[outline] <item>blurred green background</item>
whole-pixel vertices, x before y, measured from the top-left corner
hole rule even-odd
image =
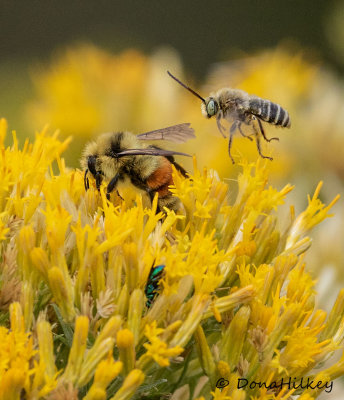
[[[242,57],[267,48],[272,48],[283,43],[296,44],[315,59],[323,61],[339,74],[344,72],[344,40],[339,46],[337,39],[344,35],[341,25],[343,18],[343,2],[336,0],[316,1],[305,0],[273,1],[263,0],[257,1],[251,0],[231,1],[227,0],[174,2],[153,0],[147,2],[137,1],[91,1],[15,0],[0,0],[0,7],[0,106],[1,114],[8,117],[10,126],[17,129],[25,127],[22,118],[18,118],[18,112],[28,99],[34,97],[34,90],[29,74],[35,64],[49,62],[57,50],[68,47],[73,43],[90,43],[112,52],[119,52],[129,48],[139,49],[146,54],[152,54],[158,47],[168,45],[175,49],[181,57],[185,70],[199,82],[203,81],[214,63]]]
[[[221,177],[227,180],[235,191],[235,179],[240,168],[231,164],[227,154],[227,143],[218,132],[215,121],[203,119],[199,101],[169,78],[166,73],[167,68],[205,96],[222,87],[235,87],[279,103],[290,112],[292,123],[290,131],[267,126],[268,136],[279,136],[280,143],[264,144],[264,152],[274,157],[271,167],[271,182],[279,188],[289,182],[296,185],[288,200],[299,213],[307,203],[307,193],[312,194],[318,182],[323,179],[322,200],[328,204],[337,193],[343,194],[344,164],[344,0],[309,1],[226,0],[173,2],[161,1],[51,1],[0,0],[0,116],[8,119],[9,129],[16,129],[21,144],[48,123],[52,130],[60,129],[62,137],[73,135],[73,142],[66,154],[67,166],[77,167],[84,143],[96,134],[107,131],[128,130],[138,133],[182,122],[191,122],[198,137],[178,150],[196,154],[198,165],[216,169]],[[307,266],[318,279],[319,298],[323,307],[332,304],[343,281],[344,208],[342,199],[334,208],[335,217],[326,221],[313,233],[314,245],[307,258]],[[234,140],[232,153],[238,159],[242,155],[254,162],[258,157],[257,150],[248,140],[239,137]],[[180,160],[187,169],[192,171],[191,162]],[[282,218],[287,219],[288,208],[286,204]]]
[[[75,40],[90,41],[113,51],[118,51],[130,47],[137,47],[148,53],[158,46],[168,44],[179,51],[187,69],[199,78],[204,77],[211,64],[236,53],[247,52],[274,46],[284,40],[294,40],[304,46],[316,49],[324,59],[335,65],[342,71],[343,66],[336,55],[325,31],[328,19],[340,3],[334,0],[318,1],[302,0],[275,1],[261,0],[243,0],[239,1],[221,0],[208,1],[204,0],[179,2],[151,0],[147,2],[137,1],[90,1],[42,0],[30,1],[21,0],[11,1],[1,0],[0,20],[1,58],[24,57],[31,59],[35,57],[47,57],[56,47],[66,45]]]

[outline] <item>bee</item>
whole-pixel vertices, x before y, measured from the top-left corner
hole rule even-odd
[[[136,187],[147,192],[152,201],[155,194],[158,193],[158,207],[161,211],[165,206],[175,211],[179,209],[180,203],[178,197],[173,197],[168,187],[173,184],[172,173],[172,164],[183,176],[187,174],[183,167],[174,160],[174,155],[190,156],[189,154],[162,149],[156,146],[145,144],[144,140],[168,140],[179,144],[195,137],[194,132],[189,123],[185,123],[136,135],[129,132],[105,133],[86,145],[81,160],[81,166],[85,170],[84,179],[85,191],[89,189],[88,171],[92,174],[95,180],[98,191],[104,178],[109,182],[106,191],[106,195],[109,200],[111,192],[115,190],[119,182],[129,180]]]
[[[146,303],[147,308],[150,308],[152,303],[153,303],[158,294],[159,288],[159,282],[161,279],[164,272],[165,265],[159,265],[155,266],[153,265],[149,273],[149,275],[147,279],[147,283],[145,287],[145,295],[147,300]]]
[[[291,124],[290,118],[288,112],[278,104],[272,102],[247,93],[238,89],[223,88],[205,99],[196,92],[167,71],[168,75],[193,94],[199,98],[202,102],[201,107],[202,113],[207,119],[215,116],[218,128],[223,137],[227,137],[224,133],[225,129],[221,123],[222,118],[232,122],[229,132],[229,137],[228,152],[233,164],[235,163],[231,153],[231,148],[234,134],[237,129],[242,136],[247,138],[252,141],[251,135],[246,135],[242,129],[242,124],[251,126],[253,131],[259,155],[272,161],[274,158],[263,155],[261,151],[260,133],[265,141],[280,140],[277,137],[267,138],[262,122],[266,122],[277,126],[290,128]]]

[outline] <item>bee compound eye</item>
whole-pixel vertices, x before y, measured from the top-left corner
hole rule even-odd
[[[215,101],[214,100],[210,100],[207,105],[207,112],[209,116],[214,116],[216,114],[217,110],[217,105]]]

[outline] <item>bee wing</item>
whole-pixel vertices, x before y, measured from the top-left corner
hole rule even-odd
[[[152,131],[137,135],[140,140],[166,140],[171,141],[177,143],[183,143],[191,139],[196,137],[194,133],[194,129],[190,127],[190,123],[183,123],[180,124],[164,128]]]
[[[116,157],[120,157],[132,155],[143,155],[160,156],[164,156],[166,157],[176,155],[181,155],[191,157],[189,154],[175,151],[171,151],[163,149],[151,148],[147,148],[143,149],[130,149],[122,151],[121,152],[116,154]]]

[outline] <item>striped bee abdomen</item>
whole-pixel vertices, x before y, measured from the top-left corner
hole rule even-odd
[[[287,111],[279,105],[268,100],[263,99],[255,97],[249,98],[249,112],[259,117],[266,122],[284,127],[290,127],[291,123],[289,115]]]

